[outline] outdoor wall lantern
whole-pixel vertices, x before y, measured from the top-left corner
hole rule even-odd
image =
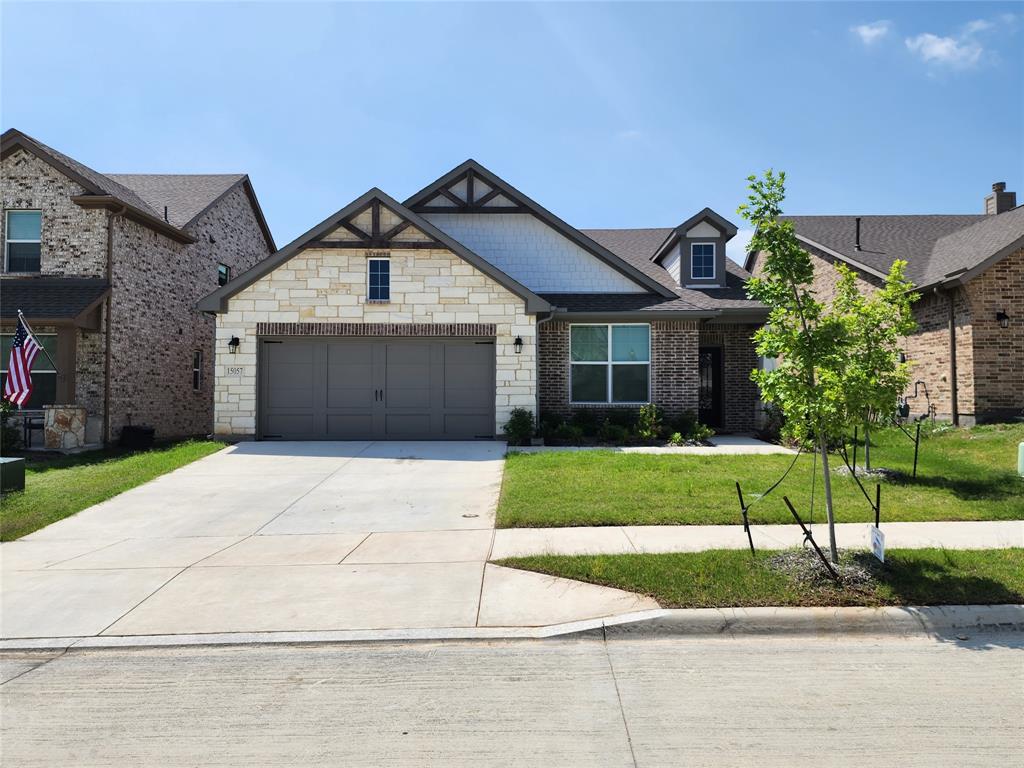
[[[240,344],[240,339],[236,336],[232,336],[228,343],[230,354],[237,354]]]
[[[521,336],[517,336],[515,339],[513,344],[515,353],[517,354],[521,353],[523,348],[524,344],[523,340]]]
[[[1009,327],[1009,323],[1010,319],[1009,315],[1003,311],[998,311],[996,314],[996,319],[999,323],[1000,327],[1005,329]]]

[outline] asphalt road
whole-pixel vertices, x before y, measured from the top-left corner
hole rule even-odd
[[[1006,633],[958,640],[859,637],[574,639],[570,640],[106,650],[0,655],[2,723],[0,762],[4,766],[521,766],[865,766],[1020,766],[1024,747],[1024,633]]]

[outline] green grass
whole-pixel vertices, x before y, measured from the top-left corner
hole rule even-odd
[[[222,449],[225,444],[211,441],[187,441],[142,452],[127,453],[115,450],[94,451],[53,459],[26,459],[26,486],[24,491],[4,495],[0,505],[0,541],[11,541],[48,525],[184,465]]]
[[[741,520],[734,482],[740,481],[748,505],[781,476],[794,459],[785,455],[717,456],[628,454],[606,451],[511,454],[506,460],[504,480],[497,515],[498,527],[545,527],[602,525],[701,524],[735,524]],[[872,464],[905,472],[904,479],[882,482],[882,521],[995,520],[1024,519],[1024,480],[1016,475],[1017,444],[1024,440],[1024,425],[992,425],[965,429],[949,429],[922,436],[917,479],[910,479],[914,444],[895,428],[872,436]],[[809,516],[814,458],[803,454],[785,481],[770,495],[749,508],[752,523],[793,523],[782,497],[787,494],[803,517]],[[832,473],[835,515],[838,522],[865,522],[874,518],[871,508],[852,479]],[[814,521],[825,518],[819,465],[816,477]],[[835,456],[833,469],[842,462]]]
[[[959,604],[1007,604],[1024,602],[1024,549],[969,551],[924,549],[887,551],[885,566],[880,566],[879,579],[872,588],[854,590],[830,586],[801,586],[787,575],[767,567],[766,560],[775,552],[758,552],[754,558],[746,550],[718,550],[695,553],[603,555],[591,556],[540,556],[504,559],[498,564],[648,594],[664,607],[687,608],[770,606],[913,605]]]

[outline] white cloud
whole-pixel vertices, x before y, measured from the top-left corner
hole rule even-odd
[[[851,27],[851,31],[856,34],[864,45],[871,46],[889,34],[892,28],[892,23],[886,19],[873,22]]]
[[[978,65],[985,53],[985,48],[977,36],[992,30],[997,26],[984,18],[969,21],[956,35],[942,36],[926,32],[905,39],[906,48],[927,64],[946,66],[956,69],[968,69]]]

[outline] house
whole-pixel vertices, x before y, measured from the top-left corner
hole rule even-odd
[[[912,308],[919,329],[905,340],[904,354],[913,364],[907,401],[913,416],[928,415],[964,425],[1024,417],[1024,206],[1016,207],[1016,194],[1006,191],[1005,183],[996,183],[984,202],[984,214],[968,215],[786,216],[814,264],[814,289],[823,300],[832,300],[839,275],[834,265],[842,262],[855,272],[859,288],[868,292],[879,287],[895,259],[907,260],[907,275],[921,296]],[[744,264],[754,275],[762,272],[765,254],[752,251]]]
[[[198,307],[217,315],[214,432],[232,439],[458,439],[495,437],[514,408],[565,414],[576,409],[632,409],[655,402],[669,415],[691,412],[723,431],[752,430],[759,395],[749,376],[758,362],[749,336],[766,317],[765,308],[744,296],[744,270],[726,258],[726,245],[737,229],[707,207],[673,228],[580,231],[475,161],[468,160],[401,203],[373,188],[264,261],[203,299]]]
[[[157,439],[210,433],[212,427],[214,322],[194,307],[197,300],[277,250],[247,175],[129,175],[100,173],[13,128],[2,134],[2,207],[3,272],[0,276],[0,328],[3,332],[1,361],[5,375],[11,336],[21,309],[57,368],[42,354],[33,367],[34,392],[26,407],[31,414],[48,405],[74,406],[80,416],[84,408],[85,433],[71,443],[115,441],[126,424],[153,426]]]

